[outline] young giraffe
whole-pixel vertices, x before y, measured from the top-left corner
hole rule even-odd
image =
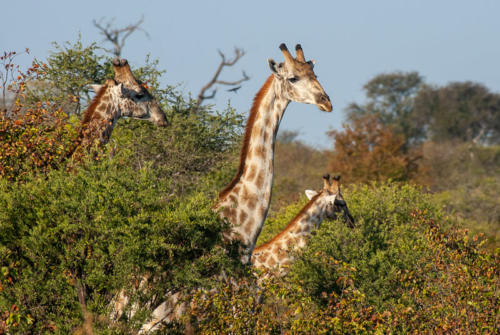
[[[255,97],[246,126],[240,157],[240,163],[236,175],[227,187],[220,192],[218,201],[214,208],[221,209],[221,216],[227,219],[230,223],[230,230],[224,234],[226,239],[233,240],[238,240],[243,244],[240,253],[242,263],[248,263],[257,239],[267,214],[270,203],[273,180],[274,156],[274,147],[279,125],[286,108],[291,101],[314,104],[321,110],[329,112],[333,109],[329,98],[318,81],[313,69],[314,62],[305,60],[303,51],[299,43],[296,47],[296,59],[292,57],[284,43],[279,46],[285,58],[285,63],[278,64],[270,58],[268,62],[272,73]]]
[[[91,85],[96,94],[84,114],[79,134],[72,149],[66,156],[71,157],[79,147],[89,147],[96,144],[105,144],[108,142],[117,120],[121,117],[131,117],[150,121],[159,126],[166,126],[168,123],[165,115],[161,108],[154,98],[140,82],[136,80],[132,73],[126,59],[116,59],[112,61],[115,74],[115,79],[107,79],[103,85]]]
[[[324,186],[322,191],[318,192],[310,190],[305,191],[306,195],[310,201],[306,204],[295,218],[278,234],[268,242],[254,249],[251,260],[253,266],[259,269],[276,270],[277,275],[282,276],[286,274],[288,266],[293,260],[292,251],[296,251],[305,247],[313,229],[319,227],[323,220],[326,218],[336,219],[336,213],[343,209],[344,215],[344,219],[351,228],[354,222],[340,191],[340,176],[335,176],[330,184],[330,175],[323,176]]]

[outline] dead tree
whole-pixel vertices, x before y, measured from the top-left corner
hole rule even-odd
[[[143,16],[139,21],[135,23],[122,28],[117,28],[113,27],[114,23],[114,19],[109,20],[104,26],[103,23],[104,18],[99,20],[100,21],[93,20],[94,26],[100,30],[100,33],[106,38],[102,41],[111,43],[115,47],[112,49],[103,49],[108,52],[112,53],[119,58],[120,56],[126,40],[133,32],[138,31],[142,31],[149,39],[149,34],[145,30],[140,27],[144,20]]]
[[[210,94],[206,95],[206,92],[210,89],[215,85],[219,85],[234,86],[238,85],[245,81],[249,80],[251,78],[242,70],[242,78],[238,80],[234,81],[226,81],[218,79],[224,67],[229,67],[234,65],[239,59],[245,55],[244,50],[235,47],[234,54],[235,52],[234,58],[227,60],[225,54],[218,50],[219,54],[221,57],[221,61],[214,75],[210,81],[205,85],[202,88],[198,94],[196,103],[199,107],[203,101],[207,99],[211,99],[215,97],[218,88],[214,88]],[[238,87],[235,87],[229,90],[235,92],[242,86]]]

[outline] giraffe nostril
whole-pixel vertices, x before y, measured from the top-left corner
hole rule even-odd
[[[328,96],[329,95],[323,94],[318,94],[316,98],[317,102],[320,103],[326,103],[330,101],[330,100]]]

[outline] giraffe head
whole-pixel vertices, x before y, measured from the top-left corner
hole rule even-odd
[[[316,196],[323,198],[326,203],[326,217],[332,219],[337,219],[337,213],[342,212],[344,221],[350,228],[354,227],[354,219],[350,213],[348,209],[347,205],[340,191],[340,176],[338,175],[334,176],[330,182],[330,175],[326,173],[323,177],[324,186],[322,190],[319,192],[311,190],[306,190],[305,193],[309,200]]]
[[[121,116],[147,120],[157,125],[162,126],[168,125],[166,117],[163,111],[158,103],[140,81],[136,80],[132,73],[126,59],[113,59],[113,66],[115,73],[115,77],[113,81],[115,85],[108,79],[105,85],[109,86],[114,86],[113,90],[117,98]],[[101,87],[100,85],[93,85],[94,90],[98,92]]]
[[[268,61],[271,70],[277,80],[280,84],[283,97],[292,101],[316,105],[321,111],[332,112],[332,105],[329,97],[325,92],[321,85],[318,81],[313,69],[315,62],[305,60],[303,51],[300,44],[296,44],[296,59],[291,55],[284,43],[279,46],[286,60],[282,63],[277,64],[274,60],[270,59]]]

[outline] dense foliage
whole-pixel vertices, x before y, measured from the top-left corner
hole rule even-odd
[[[224,226],[211,209],[212,201],[202,191],[185,197],[173,197],[167,193],[169,180],[156,176],[154,170],[149,167],[137,170],[116,160],[82,168],[72,174],[57,170],[47,175],[47,179],[34,179],[19,185],[2,180],[0,196],[0,263],[2,267],[0,301],[2,307],[16,308],[22,317],[15,328],[20,332],[56,330],[61,333],[68,333],[80,323],[81,310],[85,307],[97,315],[106,315],[114,293],[134,279],[133,274],[152,273],[159,284],[155,287],[155,293],[175,287],[184,287],[196,284],[223,268],[230,272],[231,261],[214,246],[220,242],[219,233]]]
[[[326,221],[311,239],[308,247],[300,254],[289,275],[283,279],[264,280],[258,293],[243,282],[238,288],[231,288],[212,294],[209,299],[199,295],[193,314],[204,317],[199,325],[199,331],[211,334],[252,333],[356,334],[373,333],[426,333],[493,334],[498,328],[498,301],[499,255],[492,255],[481,249],[482,239],[454,227],[443,214],[431,196],[412,186],[381,184],[380,185],[353,187],[343,192],[356,219],[356,228],[350,229],[340,221]],[[298,205],[293,205],[282,211],[282,219],[269,220],[265,229],[278,230],[288,223],[290,212],[296,212]]]

